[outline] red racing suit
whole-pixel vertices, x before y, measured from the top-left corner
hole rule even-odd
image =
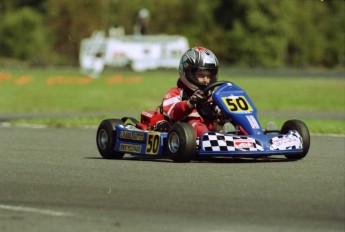
[[[199,137],[204,133],[208,131],[213,129],[213,124],[205,122],[203,118],[199,114],[195,108],[189,108],[187,102],[189,97],[184,96],[184,89],[177,87],[175,87],[170,89],[163,99],[162,104],[163,114],[169,117],[171,121],[176,122],[178,121],[183,122],[187,122],[192,125],[196,133],[196,136]]]

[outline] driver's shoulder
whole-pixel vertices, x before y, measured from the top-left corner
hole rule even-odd
[[[181,88],[175,87],[173,87],[169,89],[165,96],[165,98],[169,98],[178,96],[182,96],[183,90]]]

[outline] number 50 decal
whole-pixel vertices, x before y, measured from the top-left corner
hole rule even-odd
[[[158,134],[148,134],[147,138],[146,147],[146,152],[147,154],[151,154],[156,155],[158,153],[160,141],[160,135]]]
[[[248,112],[252,112],[253,110],[251,106],[248,102],[246,98],[243,96],[232,96],[230,97],[226,97],[222,98],[222,99],[224,103],[227,107],[229,111],[234,112],[244,112],[244,111]]]

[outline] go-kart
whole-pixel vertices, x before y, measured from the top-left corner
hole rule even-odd
[[[209,131],[197,138],[193,127],[185,122],[171,122],[162,112],[160,107],[153,111],[143,111],[139,121],[134,118],[126,117],[119,119],[107,119],[102,121],[97,129],[96,141],[99,152],[104,159],[122,159],[124,154],[128,154],[151,158],[160,158],[167,157],[176,162],[186,162],[205,157],[248,157],[256,158],[277,155],[284,156],[288,159],[296,160],[304,158],[307,154],[310,146],[310,138],[309,131],[304,122],[295,119],[286,121],[280,130],[276,128],[262,128],[257,117],[257,110],[249,97],[243,89],[231,82],[219,81],[208,86],[203,90],[208,101],[196,105],[199,114],[206,120],[222,122],[223,128],[217,131]]]

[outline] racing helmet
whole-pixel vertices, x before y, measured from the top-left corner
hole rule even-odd
[[[208,49],[203,47],[193,47],[186,51],[181,58],[179,66],[179,78],[182,83],[189,89],[193,91],[193,92],[199,89],[202,90],[209,84],[204,84],[198,81],[195,74],[199,70],[207,70],[211,72],[211,77],[209,85],[217,81],[217,77],[219,66],[218,60],[214,53]]]

